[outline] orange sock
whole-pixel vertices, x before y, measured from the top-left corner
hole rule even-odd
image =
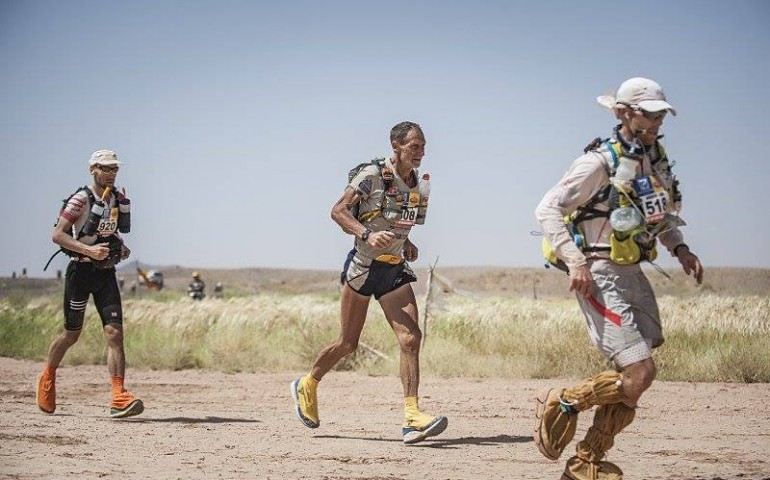
[[[119,395],[125,391],[124,386],[124,378],[119,376],[112,376],[111,381],[112,379],[112,394],[113,398]]]

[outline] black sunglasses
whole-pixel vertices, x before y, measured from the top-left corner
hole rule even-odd
[[[118,173],[119,169],[119,166],[110,166],[98,165],[97,163],[96,167],[101,171],[104,173],[110,174],[114,174]]]

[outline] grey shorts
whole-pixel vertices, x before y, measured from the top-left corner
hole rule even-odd
[[[618,265],[608,260],[592,260],[589,265],[595,284],[594,294],[589,299],[577,294],[580,306],[585,316],[591,340],[603,354],[621,368],[651,357],[651,350],[661,345],[664,341],[657,302],[650,284],[639,265]]]

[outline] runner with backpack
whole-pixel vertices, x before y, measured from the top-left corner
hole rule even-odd
[[[640,266],[640,262],[656,260],[658,239],[700,285],[704,273],[699,258],[689,250],[678,227],[685,223],[678,217],[682,198],[666,152],[660,142],[660,129],[667,113],[676,114],[659,84],[649,79],[636,77],[623,82],[615,95],[597,97],[599,104],[610,111],[620,123],[614,128],[612,138],[594,140],[571,165],[560,181],[546,193],[535,212],[544,234],[544,253],[549,262],[569,273],[570,291],[575,292],[586,321],[591,342],[612,362],[614,368],[600,373],[568,388],[547,388],[538,393],[535,403],[534,441],[540,452],[548,459],[557,460],[575,435],[579,413],[597,406],[592,424],[583,440],[577,443],[575,455],[568,459],[562,480],[622,480],[622,470],[604,459],[616,436],[634,420],[638,400],[651,385],[657,373],[651,350],[664,343],[658,306],[651,286]]]
[[[310,372],[292,382],[290,388],[295,404],[295,412],[305,426],[316,429],[320,424],[317,397],[318,382],[343,358],[356,350],[365,321],[371,296],[378,300],[388,322],[396,335],[401,348],[400,373],[404,395],[405,414],[402,429],[403,443],[412,444],[442,433],[449,423],[446,417],[429,415],[420,411],[418,406],[419,356],[422,334],[419,328],[417,306],[411,283],[417,279],[407,262],[417,260],[418,248],[407,238],[413,226],[424,222],[428,196],[425,182],[421,190],[418,172],[424,154],[425,140],[421,126],[412,122],[402,122],[392,128],[390,137],[393,154],[389,159],[379,159],[358,165],[349,174],[347,188],[332,209],[332,218],[346,233],[355,236],[354,246],[347,258],[342,272],[341,331],[339,338],[320,352]],[[423,182],[429,180],[426,173]]]
[[[71,259],[66,271],[64,297],[64,329],[50,345],[46,365],[37,378],[36,399],[38,407],[45,413],[52,414],[56,411],[56,370],[68,349],[78,341],[82,330],[86,307],[91,294],[102,322],[104,334],[109,347],[107,361],[112,384],[112,400],[109,415],[115,419],[141,414],[144,408],[143,403],[124,388],[125,358],[123,339],[123,318],[121,298],[115,271],[115,264],[129,256],[131,252],[124,244],[118,232],[126,233],[130,231],[130,204],[124,192],[116,192],[115,180],[121,164],[112,150],[99,150],[93,153],[88,163],[93,183],[79,189],[65,201],[53,230],[52,239]]]

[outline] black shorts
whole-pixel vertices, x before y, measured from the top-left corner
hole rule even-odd
[[[342,279],[355,291],[361,295],[368,296],[373,296],[377,299],[384,295],[397,289],[402,286],[418,280],[404,260],[398,264],[392,264],[371,259],[370,265],[366,265],[363,260],[356,256],[355,248],[348,255],[343,268]]]
[[[110,324],[122,324],[122,308],[120,292],[117,282],[114,268],[104,269],[97,269],[91,262],[79,262],[73,261],[68,265],[65,278],[64,301],[65,330],[76,331],[82,329],[85,310],[90,295],[93,295],[95,305],[100,316],[103,326]]]

